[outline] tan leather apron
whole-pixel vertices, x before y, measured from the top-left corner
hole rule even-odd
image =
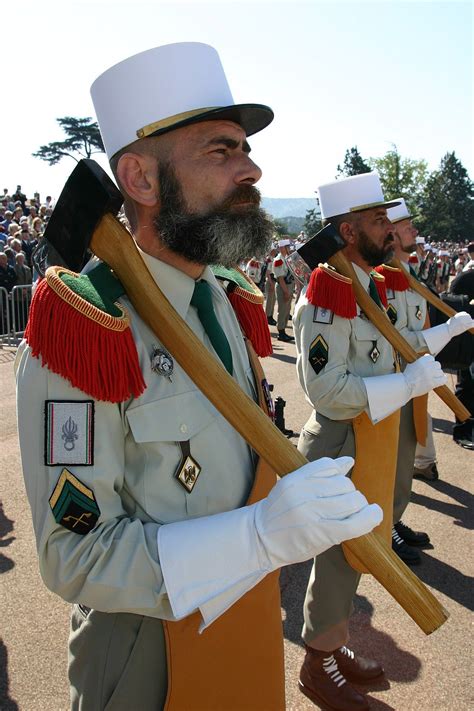
[[[225,613],[199,635],[198,630],[202,618],[197,612],[180,621],[174,622],[163,621],[165,635],[168,671],[168,692],[164,711],[285,711],[283,639],[279,583],[279,570],[269,575],[239,600]],[[265,497],[276,482],[276,475],[266,463],[260,460],[257,467],[254,484],[247,503],[251,504]],[[261,384],[264,376],[257,357],[250,349],[247,341],[250,361],[258,388],[259,404],[267,412],[266,403]]]
[[[391,545],[393,518],[393,505],[399,434],[400,411],[398,410],[374,425],[366,413],[362,413],[352,420],[355,439],[355,462],[351,478],[356,488],[362,492],[370,503],[376,503],[380,505],[384,513],[383,522],[373,530],[378,533]],[[347,562],[357,571],[363,573],[369,572],[365,566],[347,550],[343,543],[343,549]]]

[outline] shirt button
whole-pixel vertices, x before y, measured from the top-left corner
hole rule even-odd
[[[186,433],[188,430],[188,428],[186,424],[182,424],[180,427],[180,431],[183,433]]]

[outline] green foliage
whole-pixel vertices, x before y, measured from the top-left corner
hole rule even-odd
[[[303,229],[306,234],[311,237],[315,235],[322,227],[321,216],[319,210],[315,209],[307,210],[303,226]]]
[[[63,141],[56,141],[40,147],[38,151],[32,154],[32,155],[45,161],[51,166],[57,164],[63,157],[67,156],[73,158],[77,162],[82,158],[90,158],[92,154],[105,151],[97,122],[92,121],[90,117],[82,118],[66,117],[56,119],[57,121],[68,137]],[[77,158],[75,154],[80,155]]]
[[[394,145],[382,158],[369,158],[370,167],[379,174],[385,199],[390,200],[400,197],[404,198],[410,212],[416,212],[428,177],[427,161],[421,160],[415,160],[401,157],[396,146]]]
[[[356,146],[346,150],[343,166],[338,165],[336,178],[341,177],[348,177],[364,173],[371,172],[371,167],[364,160],[361,156]]]
[[[283,236],[295,237],[300,233],[303,228],[304,218],[290,216],[288,217],[279,218],[275,221],[274,219],[275,229],[278,235]]]
[[[466,170],[453,151],[445,155],[441,161],[439,169],[431,174],[428,179],[420,201],[420,216],[417,222],[421,232],[428,235],[435,240],[468,241],[472,239],[474,220],[474,184],[470,179]]]

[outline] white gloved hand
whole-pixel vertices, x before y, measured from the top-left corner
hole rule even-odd
[[[446,384],[447,378],[443,371],[439,362],[435,360],[432,355],[425,354],[412,363],[409,363],[402,374],[409,389],[409,399],[425,394],[434,388]]]
[[[158,530],[158,552],[166,590],[174,616],[180,618],[199,608],[205,625],[209,624],[270,572],[286,564],[304,561],[347,539],[358,537],[370,531],[382,521],[382,510],[376,505],[368,505],[365,498],[345,475],[353,465],[353,458],[343,457],[335,460],[325,458],[307,464],[277,482],[266,499],[252,505],[219,514],[163,525]]]
[[[335,460],[324,458],[307,464],[278,482],[267,497],[256,505],[255,520],[262,552],[267,558],[266,569],[273,570],[285,565],[304,561],[341,542],[367,533],[382,521],[382,513],[380,507],[368,504],[363,494],[356,490],[350,479],[346,475],[355,461],[350,457],[342,457]]]
[[[444,323],[421,332],[431,353],[435,355],[441,351],[449,342],[452,338],[463,333],[469,329],[474,327],[474,321],[467,312],[458,312]]]
[[[363,378],[368,400],[368,406],[367,411],[374,425],[407,403],[410,399],[426,393],[436,387],[446,384],[447,379],[441,368],[440,364],[430,354],[425,354],[412,363],[407,365],[404,372]]]

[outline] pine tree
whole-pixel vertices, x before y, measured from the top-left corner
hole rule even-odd
[[[392,148],[381,158],[369,158],[371,168],[379,174],[385,199],[392,200],[400,197],[404,198],[410,212],[417,212],[421,197],[428,176],[427,161],[403,158],[394,144]]]
[[[79,162],[80,158],[90,158],[92,154],[105,151],[98,124],[89,117],[84,118],[66,117],[56,119],[68,137],[62,142],[52,142],[46,145],[41,146],[38,151],[32,154],[34,156],[48,162],[50,166],[57,164],[63,157],[68,156]],[[80,155],[77,158],[75,154]]]
[[[421,231],[436,240],[461,241],[471,241],[474,223],[474,184],[470,179],[468,173],[454,152],[445,155],[441,161],[439,170],[435,171],[429,176],[422,198],[420,206],[421,214],[418,223]]]
[[[370,166],[364,161],[359,152],[357,146],[355,146],[348,150],[347,148],[344,159],[343,166],[338,165],[336,178],[341,177],[348,177],[364,173],[370,172],[371,170]]]

